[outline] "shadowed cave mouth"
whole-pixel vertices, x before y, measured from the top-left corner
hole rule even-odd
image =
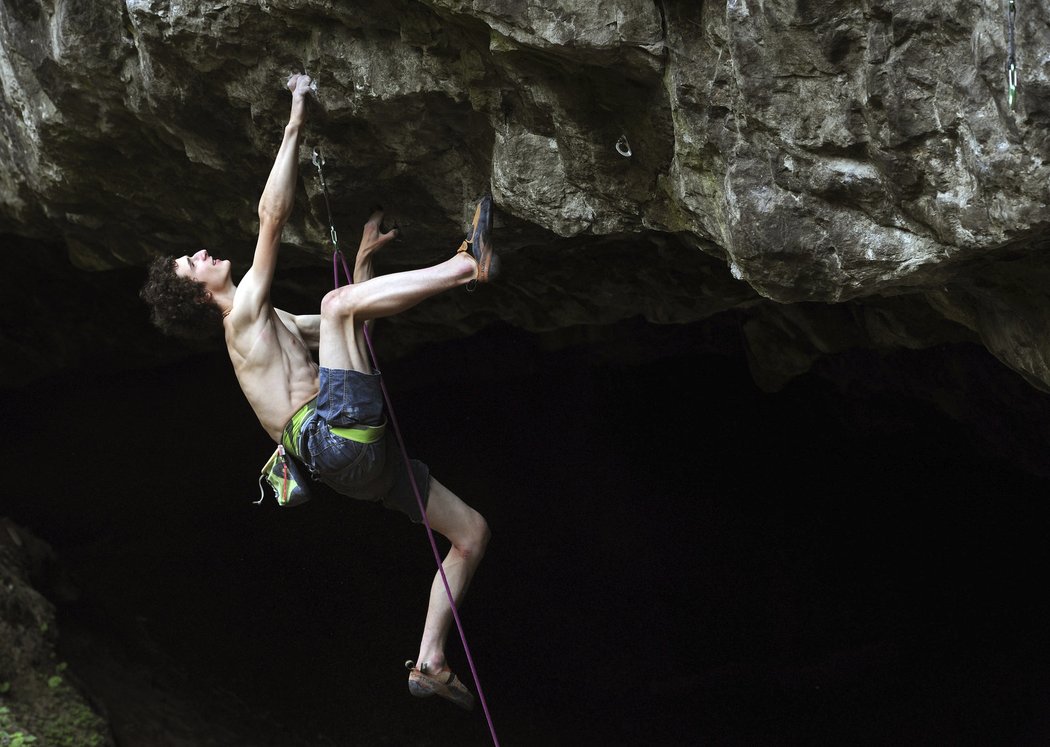
[[[833,738],[1023,738],[1039,732],[1049,689],[1045,672],[1047,477],[1025,468],[1039,452],[1046,400],[974,345],[882,354],[859,350],[827,360],[773,395],[753,386],[731,313],[704,324],[662,328],[631,320],[574,345],[497,325],[467,339],[433,345],[386,366],[385,374],[410,451],[490,520],[494,540],[461,613],[501,740],[509,744],[679,744],[697,739],[799,741]],[[171,738],[173,702],[183,734],[232,733],[237,744],[487,744],[483,717],[408,697],[400,662],[415,655],[433,562],[423,531],[396,515],[326,494],[298,509],[256,506],[258,471],[270,450],[220,353],[208,354],[149,371],[65,375],[4,395],[4,411],[26,429],[12,446],[19,469],[7,511],[54,546],[74,593],[58,597],[63,653],[117,730],[151,718]],[[469,674],[458,640],[448,648],[453,666]],[[965,424],[944,414],[969,411]]]

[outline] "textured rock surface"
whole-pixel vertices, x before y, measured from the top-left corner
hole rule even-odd
[[[725,3],[629,0],[443,0],[335,3],[324,0],[185,3],[143,0],[114,4],[69,0],[9,0],[1,6],[0,228],[9,255],[41,242],[60,247],[77,272],[59,258],[34,270],[53,283],[4,300],[14,309],[40,304],[31,294],[58,288],[69,312],[49,308],[41,327],[81,326],[85,340],[122,339],[132,361],[151,339],[129,294],[112,316],[81,313],[100,294],[86,274],[143,266],[153,254],[205,247],[244,266],[252,248],[257,199],[288,111],[282,82],[290,71],[307,70],[319,87],[303,154],[302,199],[285,235],[282,281],[289,303],[313,304],[328,284],[327,212],[309,160],[314,146],[324,154],[337,224],[348,246],[371,204],[383,203],[405,236],[384,269],[418,265],[446,254],[459,238],[473,196],[491,189],[501,214],[496,227],[508,261],[503,284],[469,299],[442,299],[404,320],[402,342],[471,332],[497,318],[534,331],[641,316],[660,323],[696,321],[733,308],[754,310],[745,328],[758,380],[775,388],[828,353],[851,347],[920,347],[943,341],[976,340],[1039,388],[1050,385],[1047,342],[1048,120],[1050,13],[1045,2],[1023,3],[1015,22],[1020,95],[1011,109],[1006,92],[1009,16],[1002,2],[729,0]],[[36,364],[4,364],[8,382],[68,364],[83,352],[35,344],[36,330],[3,331]],[[848,314],[827,314],[824,304],[843,304]]]
[[[385,372],[405,391],[422,453],[479,500],[498,537],[470,609],[502,724],[523,744],[580,743],[604,728],[608,743],[643,743],[744,734],[741,743],[854,741],[881,728],[888,744],[1001,739],[1046,719],[1044,500],[1046,461],[1050,400],[981,354],[976,342],[1038,389],[1049,389],[1048,136],[1050,6],[1018,1],[1019,99],[1007,104],[1008,16],[1004,1],[725,0],[382,0],[161,1],[0,0],[0,250],[7,282],[0,298],[0,387],[70,368],[73,373],[7,396],[0,408],[14,434],[12,508],[64,540],[95,606],[76,608],[62,638],[121,744],[324,744],[311,732],[285,736],[263,718],[272,707],[288,725],[323,715],[339,743],[489,743],[479,718],[469,736],[454,714],[408,702],[398,659],[412,653],[418,587],[401,580],[428,577],[430,557],[405,556],[415,537],[354,506],[319,501],[290,518],[248,505],[266,445],[218,354],[139,374],[80,375],[85,368],[143,368],[198,352],[151,331],[136,293],[150,257],[204,248],[244,269],[254,246],[255,206],[287,117],[286,75],[305,70],[316,79],[296,212],[287,228],[275,301],[296,311],[312,309],[331,282],[326,204],[310,156],[320,149],[343,247],[351,247],[371,204],[382,203],[404,237],[380,259],[380,271],[418,266],[446,255],[458,242],[475,195],[493,192],[505,273],[499,285],[437,298],[385,325],[379,353],[407,353]],[[0,599],[3,703],[36,682],[32,708],[49,704],[54,628],[49,603],[19,578]],[[776,396],[754,401],[742,366],[713,377],[701,352],[738,349],[742,339],[752,378]],[[113,460],[112,436],[120,447],[123,479],[111,492],[83,482]],[[192,396],[225,426],[201,434],[184,403]],[[574,341],[597,356],[572,367],[548,352]],[[444,359],[421,342],[457,338],[491,326]],[[490,471],[463,459],[463,437],[490,447]],[[555,432],[567,443],[558,459],[534,454]],[[927,401],[965,428],[961,437],[919,404]],[[627,361],[646,373],[636,388],[611,361]],[[239,711],[219,692],[228,686],[253,698]],[[10,582],[12,552],[0,532],[0,568]],[[203,469],[170,462],[198,446]],[[672,367],[660,356],[673,350],[697,356]],[[497,321],[544,335],[515,337]],[[990,455],[1009,461],[1010,469],[986,469]],[[814,377],[836,382],[814,398]]]
[[[89,705],[66,662],[60,660],[56,650],[58,635],[54,605],[36,588],[42,586],[54,592],[62,587],[57,561],[50,547],[31,532],[0,516],[0,744],[22,744],[18,737],[44,745],[83,745],[87,747],[108,747],[114,744],[107,722]]]

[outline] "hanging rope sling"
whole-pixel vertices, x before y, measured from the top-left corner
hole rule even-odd
[[[1015,107],[1018,78],[1015,51],[1015,31],[1016,11],[1015,0],[1008,0],[1008,15],[1007,20],[1008,32],[1007,47],[1008,45],[1007,64],[1008,103],[1011,110]]]
[[[499,743],[484,693],[444,569],[441,557],[412,468],[406,470],[420,510],[433,553],[470,669],[494,744],[499,747]],[[317,170],[328,216],[330,236],[333,246],[332,258],[334,287],[339,288],[341,284],[339,274],[340,263],[347,283],[352,285],[353,277],[346,259],[338,245],[338,238],[332,215],[327,186],[323,171],[324,159],[319,148],[314,147],[312,161]],[[405,465],[410,463],[407,451],[394,409],[385,384],[381,379],[380,384],[388,415]],[[380,370],[373,346],[368,324],[363,328],[367,345],[375,370]]]

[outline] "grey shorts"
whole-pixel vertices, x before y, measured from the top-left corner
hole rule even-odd
[[[332,369],[321,367],[319,371],[320,385],[315,411],[302,425],[299,442],[299,455],[315,478],[342,494],[355,499],[378,502],[386,507],[403,512],[415,523],[423,522],[414,487],[395,437],[388,429],[374,441],[365,443],[333,433],[332,428],[350,428],[354,426],[381,426],[385,421],[384,403],[379,373],[369,374],[351,370]],[[427,504],[429,486],[429,467],[418,460],[409,459],[415,483],[425,508]]]

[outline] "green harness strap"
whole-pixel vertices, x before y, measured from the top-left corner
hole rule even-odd
[[[377,426],[359,425],[345,428],[337,427],[330,428],[331,432],[338,436],[361,443],[373,443],[377,441],[384,435],[386,424],[384,423]]]
[[[296,412],[282,434],[282,445],[298,457],[298,443],[302,425],[316,409],[316,400],[311,400]],[[340,437],[360,443],[373,443],[382,438],[385,432],[386,422],[377,426],[359,425],[348,427],[330,427],[331,432]]]

